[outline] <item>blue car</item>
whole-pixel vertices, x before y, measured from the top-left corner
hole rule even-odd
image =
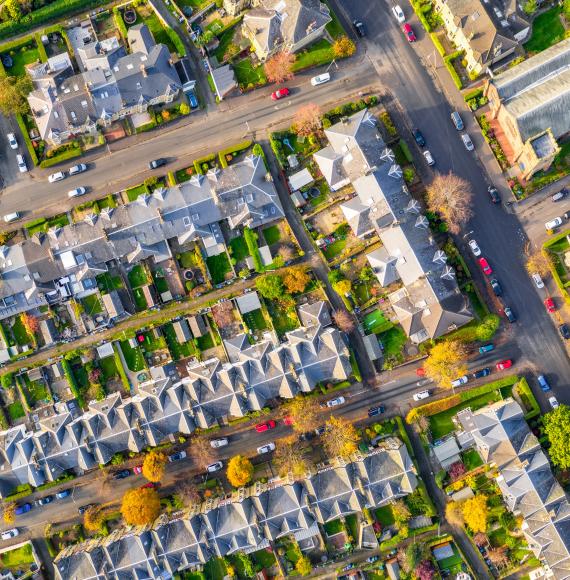
[[[32,509],[32,507],[30,503],[26,503],[15,507],[15,515],[20,515],[24,514],[28,512]]]
[[[194,109],[198,108],[199,104],[198,105],[198,101],[194,93],[192,93],[192,92],[188,94],[188,98],[191,108]]]
[[[56,498],[59,499],[64,499],[70,496],[71,495],[71,491],[70,489],[66,489],[56,493]]]
[[[542,391],[546,392],[551,390],[549,389],[551,389],[544,375],[539,375],[537,378],[539,384]]]
[[[480,347],[479,349],[479,353],[482,354],[489,352],[493,350],[494,350],[494,345],[491,343]]]
[[[472,374],[472,378],[476,379],[488,376],[491,372],[491,369],[487,367],[477,371]]]

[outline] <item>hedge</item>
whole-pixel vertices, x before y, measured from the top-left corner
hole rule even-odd
[[[82,409],[85,405],[85,400],[83,395],[80,390],[70,364],[66,358],[62,358],[61,362],[63,370],[70,387],[70,389],[77,400]]]
[[[37,46],[40,59],[42,63],[43,63],[47,62],[48,58],[48,56],[44,45],[41,39],[42,34],[40,32],[36,32],[34,35],[35,41]]]
[[[284,151],[282,142],[276,137],[271,134],[269,139],[271,148],[278,162],[283,169],[286,165],[286,156]]]
[[[394,417],[396,421],[400,438],[402,439],[406,446],[409,454],[411,458],[415,457],[414,451],[410,440],[405,428],[402,418],[398,415]]]
[[[547,249],[558,242],[559,241],[569,235],[570,235],[570,230],[567,230],[563,232],[552,237],[546,242],[543,245],[543,249]]]
[[[29,133],[26,126],[21,114],[17,114],[15,117],[25,142],[28,149],[28,152],[34,165],[38,165],[39,162],[38,157],[32,142],[30,138]]]
[[[118,7],[113,7],[113,18],[119,32],[124,41],[126,42],[128,31],[121,12]]]
[[[515,387],[516,392],[523,402],[528,410],[525,414],[524,417],[527,421],[539,415],[540,413],[540,407],[527,381],[523,376],[519,381]]]
[[[177,184],[174,172],[170,171],[167,174],[167,182],[170,187],[174,187]]]
[[[453,61],[463,55],[463,51],[457,51],[445,57],[444,58],[444,62],[457,88],[460,90],[463,88],[463,83],[461,79],[453,66]]]
[[[483,96],[483,92],[484,92],[482,88],[478,88],[468,92],[464,94],[464,101],[467,102],[472,99],[477,99]]]
[[[260,273],[262,273],[265,271],[265,267],[263,265],[257,241],[258,237],[256,233],[252,231],[249,227],[244,227],[243,231],[246,244],[249,252],[252,257],[254,264],[255,270]]]
[[[3,501],[8,502],[15,501],[22,498],[26,497],[32,494],[33,490],[32,486],[28,483],[22,484],[15,487],[13,492],[7,495],[3,499]]]
[[[418,4],[416,0],[411,0],[410,4],[411,3],[414,10],[425,30],[429,33],[433,30],[430,24],[427,20],[422,9],[421,4]]]
[[[361,382],[362,378],[361,374],[356,358],[352,349],[350,349],[350,362],[352,370],[352,373],[357,382]]]
[[[44,538],[48,552],[51,558],[55,558],[57,556],[58,552],[55,548],[51,539],[52,538],[48,536],[44,536],[46,537]]]
[[[131,386],[130,382],[126,373],[119,353],[117,348],[115,344],[113,344],[114,355],[115,365],[120,377],[126,392],[129,393],[131,392]]]
[[[430,36],[433,43],[437,50],[443,58],[446,56],[446,52],[438,36],[434,33],[430,33]]]
[[[227,167],[227,163],[226,156],[233,153],[240,152],[249,148],[252,144],[252,140],[246,140],[235,145],[219,151],[218,155],[220,163],[222,167]]]
[[[180,58],[185,57],[187,53],[184,45],[180,37],[176,31],[166,25],[165,28],[167,34],[174,45],[177,53]]]
[[[253,155],[260,156],[262,159],[264,163],[266,170],[269,171],[269,167],[267,161],[264,150],[260,144],[256,143],[253,147],[252,151]]]
[[[49,158],[42,160],[39,165],[42,168],[48,168],[59,164],[70,159],[78,157],[82,155],[82,150],[80,146],[70,148]]]
[[[197,174],[204,174],[204,171],[202,169],[202,164],[204,163],[208,163],[215,160],[217,154],[213,153],[211,154],[199,159],[196,159],[193,163],[194,168]]]
[[[35,488],[34,492],[40,492],[57,486],[65,482],[70,481],[78,477],[72,473],[65,473],[65,474],[56,479],[57,480],[47,482]]]

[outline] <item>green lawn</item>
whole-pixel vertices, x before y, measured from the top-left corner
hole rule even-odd
[[[266,301],[268,312],[274,328],[280,338],[287,332],[298,328],[300,325],[298,317],[294,308],[286,310],[277,303],[266,299]]]
[[[69,219],[67,214],[57,214],[57,215],[44,219],[32,220],[29,224],[24,226],[30,236],[36,233],[41,232],[46,232],[52,227],[63,227],[69,224]]]
[[[164,274],[161,270],[153,272],[153,279],[154,285],[158,293],[161,294],[169,291],[168,284],[164,276]]]
[[[365,316],[363,321],[365,332],[370,333],[378,334],[384,332],[391,329],[394,325],[391,321],[386,318],[382,311],[376,309]]]
[[[148,13],[143,17],[141,11],[137,10],[138,16],[135,25],[143,22],[147,25],[151,32],[154,39],[157,44],[163,44],[167,46],[170,53],[177,53],[176,48],[155,13],[148,7]]]
[[[72,363],[72,370],[75,378],[81,390],[84,390],[88,388],[90,384],[87,372],[84,365],[83,365],[78,357]]]
[[[271,245],[276,243],[280,240],[281,236],[279,227],[277,225],[273,225],[263,230],[263,235],[268,245]]]
[[[147,300],[141,288],[135,288],[133,291],[135,305],[138,312],[143,311],[147,309],[148,305]]]
[[[244,259],[250,255],[247,245],[243,236],[239,236],[232,239],[229,244],[232,250],[232,256],[238,262]]]
[[[206,30],[207,30],[211,31],[215,36],[220,30],[222,30],[224,25],[220,19],[216,18],[206,26]]]
[[[126,193],[129,201],[131,202],[136,200],[140,195],[149,193],[147,186],[145,184],[141,184],[128,189],[127,188]]]
[[[141,349],[139,347],[131,348],[128,341],[124,340],[125,341],[120,341],[120,346],[124,357],[128,367],[131,371],[135,372],[139,372],[145,368],[145,362],[142,353]]]
[[[323,39],[311,45],[304,51],[299,52],[296,56],[296,60],[293,66],[293,71],[296,72],[306,68],[320,66],[331,62],[334,57],[331,44],[327,40]]]
[[[242,317],[247,327],[252,331],[258,331],[263,330],[268,328],[268,325],[264,317],[261,308],[242,315]]]
[[[367,302],[372,298],[371,289],[375,286],[376,282],[373,280],[355,284],[353,284],[352,290],[353,296],[359,306],[363,305]]]
[[[206,259],[206,263],[214,284],[218,284],[224,281],[227,273],[231,272],[231,265],[225,252],[224,252],[215,256],[211,256]]]
[[[251,556],[254,562],[259,565],[263,569],[267,569],[271,567],[275,564],[275,557],[273,553],[267,550],[259,550],[259,551],[252,553]]]
[[[32,554],[32,548],[31,544],[26,544],[18,548],[2,553],[0,557],[3,566],[7,568],[27,567],[35,561]]]
[[[462,454],[462,459],[467,471],[470,471],[482,465],[483,465],[483,461],[480,456],[478,452],[474,449],[469,449]]]
[[[12,332],[15,339],[18,345],[29,345],[33,342],[31,336],[27,332],[22,323],[20,315],[15,318],[14,326],[13,324],[12,328]]]
[[[177,339],[172,323],[168,323],[162,327],[165,339],[171,355],[175,361],[191,356],[195,354],[195,348],[193,342],[189,341],[185,343],[180,343]]]
[[[401,355],[404,347],[408,339],[407,336],[400,325],[396,325],[387,331],[377,335],[384,348],[384,354],[386,357],[391,356],[396,356]]]
[[[97,294],[93,294],[81,299],[81,302],[84,308],[85,313],[91,316],[101,313],[103,310],[101,303]]]
[[[358,529],[359,531],[358,522],[358,516],[355,514],[351,514],[345,518],[347,528],[349,532],[352,537],[354,542],[358,542]]]
[[[442,570],[449,570],[453,572],[453,573],[457,573],[461,571],[461,567],[463,560],[461,556],[457,551],[456,547],[452,544],[454,555],[437,561],[438,566]]]
[[[386,505],[381,507],[374,512],[376,520],[384,527],[388,527],[394,523],[393,511],[390,505]]]
[[[145,269],[141,264],[138,264],[132,268],[128,274],[128,278],[131,288],[137,288],[149,284],[149,279]]]
[[[324,527],[326,534],[330,536],[341,532],[345,529],[342,522],[339,518],[325,523]]]
[[[107,272],[100,274],[96,277],[97,284],[99,289],[103,292],[109,293],[113,290],[119,289],[123,287],[122,280],[120,276],[112,276]]]
[[[147,331],[149,332],[143,333],[144,339],[145,339],[143,343],[140,343],[145,352],[153,352],[162,349],[166,347],[166,342],[164,337],[155,337],[152,331]]]
[[[23,47],[16,48],[7,52],[13,60],[13,67],[6,69],[7,75],[16,77],[23,76],[26,72],[25,66],[39,60],[39,52],[35,43],[34,42]]]
[[[332,37],[336,39],[337,37],[342,36],[346,34],[344,29],[338,18],[329,3],[325,0],[325,4],[329,7],[330,15],[332,19],[326,26],[326,30]]]
[[[213,348],[215,343],[213,338],[211,332],[208,332],[208,333],[202,336],[197,339],[198,347],[201,351],[204,351],[208,349]]]
[[[532,34],[528,42],[524,44],[525,50],[529,52],[540,52],[564,39],[565,35],[565,31],[559,17],[561,13],[561,7],[554,7],[535,18],[532,24]]]
[[[114,356],[109,356],[99,360],[99,365],[101,369],[103,376],[106,381],[119,374],[116,365]]]
[[[500,547],[505,545],[505,541],[507,536],[507,531],[502,527],[500,527],[495,530],[491,531],[488,535],[489,540],[492,546],[496,547]]]
[[[342,239],[336,239],[333,243],[329,244],[324,248],[323,253],[327,260],[331,261],[339,255],[340,255],[346,246],[347,242],[346,238]]]
[[[22,403],[19,401],[15,401],[7,406],[6,408],[11,421],[14,421],[25,416],[25,412]]]
[[[219,43],[214,53],[215,56],[220,63],[222,62],[225,54],[229,45],[231,44],[237,29],[235,25],[233,27],[225,31],[218,37]]]
[[[27,399],[32,406],[36,404],[39,401],[49,401],[51,398],[48,389],[46,385],[43,381],[30,381],[30,380],[27,374],[22,375],[23,384],[23,388],[26,392],[27,395]]]
[[[233,68],[235,73],[236,79],[239,84],[243,86],[247,86],[250,84],[254,85],[267,83],[267,79],[263,69],[263,65],[259,65],[258,67],[254,68],[249,58],[245,59],[233,64]]]

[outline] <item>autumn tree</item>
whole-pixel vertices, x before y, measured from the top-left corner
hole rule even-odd
[[[84,516],[84,526],[88,531],[93,532],[99,532],[102,528],[105,520],[104,516],[104,512],[100,506],[95,505],[90,507],[85,511]]]
[[[359,438],[357,431],[353,424],[344,418],[340,417],[331,416],[327,422],[325,431],[322,437],[324,449],[329,457],[348,457],[357,450]]]
[[[540,249],[532,254],[527,258],[526,265],[527,272],[531,275],[537,272],[542,278],[548,275],[550,271],[550,264],[548,258]]]
[[[570,441],[570,407],[566,405],[562,404],[557,408],[542,416],[544,430],[550,443],[549,452],[550,458],[555,465],[562,469],[566,469],[570,467],[570,447],[567,442]]]
[[[252,478],[254,469],[252,463],[248,458],[241,455],[238,455],[231,458],[228,464],[226,476],[227,475],[228,482],[235,487],[240,487],[244,486],[250,482]]]
[[[409,509],[406,505],[403,500],[399,499],[391,503],[391,508],[394,521],[397,527],[401,527],[402,525],[406,524],[411,517],[411,513]]]
[[[334,321],[340,330],[344,332],[349,333],[353,331],[355,327],[355,323],[353,317],[345,310],[335,310],[332,316]]]
[[[312,565],[309,558],[303,554],[297,561],[295,565],[295,568],[299,575],[304,576],[309,575],[312,571]]]
[[[292,78],[293,76],[293,65],[295,61],[295,56],[289,52],[283,51],[277,53],[265,62],[264,69],[265,74],[269,82],[281,83]]]
[[[142,472],[143,476],[150,482],[160,482],[163,476],[167,460],[166,454],[158,451],[152,451],[147,453],[143,461]]]
[[[3,519],[6,524],[14,524],[16,516],[15,512],[16,506],[15,502],[9,502],[3,505]]]
[[[463,513],[463,504],[460,502],[451,501],[446,505],[445,514],[445,518],[448,523],[455,526],[463,527],[465,521]]]
[[[505,546],[489,549],[487,552],[487,556],[492,563],[498,568],[505,568],[510,564],[510,560],[508,554],[507,547]]]
[[[317,402],[314,398],[305,396],[298,394],[295,398],[288,402],[285,407],[285,413],[291,418],[293,430],[297,433],[303,433],[314,430],[319,425],[319,406]]]
[[[479,494],[463,502],[462,507],[463,516],[466,523],[474,533],[481,532],[485,532],[487,528],[488,509],[486,496],[482,494]]]
[[[216,455],[215,451],[212,447],[209,440],[205,437],[196,435],[191,440],[191,442],[188,448],[189,453],[195,463],[199,468],[204,469],[209,465],[214,462]]]
[[[196,504],[200,503],[202,499],[197,487],[192,482],[188,480],[184,480],[177,485],[175,490],[175,494],[179,499],[184,506],[189,507]]]
[[[308,464],[304,456],[303,451],[295,437],[288,437],[277,442],[273,462],[280,477],[286,477],[290,472],[296,478],[300,478],[305,475],[308,469]]]
[[[283,284],[286,290],[291,294],[302,293],[305,289],[311,279],[306,267],[302,266],[296,266],[287,269],[282,276]]]
[[[281,276],[274,274],[267,274],[257,278],[256,283],[257,289],[264,298],[271,299],[277,299],[283,296],[285,290]]]
[[[295,253],[292,247],[286,244],[284,244],[279,247],[277,254],[282,258],[285,263],[290,261],[294,259],[295,257]]]
[[[33,88],[31,79],[26,75],[15,77],[0,76],[0,113],[6,116],[26,113],[28,109],[27,97]]]
[[[466,346],[458,340],[446,340],[437,344],[431,349],[430,353],[423,366],[426,375],[431,378],[438,384],[443,387],[450,388],[452,381],[462,376],[466,373],[467,369],[466,359],[468,354]]]
[[[473,194],[467,181],[452,173],[446,174],[438,174],[433,180],[427,189],[426,199],[429,210],[440,215],[446,222],[451,232],[457,234],[461,228],[472,216],[472,200]]]
[[[220,328],[226,327],[232,325],[235,320],[233,310],[233,306],[231,301],[216,303],[212,308],[211,313],[215,323]]]
[[[333,43],[332,47],[333,53],[336,58],[342,58],[352,56],[356,50],[356,46],[354,42],[346,36],[344,35],[336,39]]]
[[[295,132],[299,135],[307,137],[320,130],[322,126],[321,117],[321,111],[318,105],[313,103],[309,103],[299,108],[296,113],[293,120],[293,125]]]
[[[136,526],[143,525],[149,525],[153,523],[160,513],[160,499],[156,490],[152,488],[139,487],[128,490],[123,497],[121,508],[121,512],[127,524]]]
[[[346,279],[341,279],[333,284],[334,289],[339,295],[344,296],[350,293],[352,288],[352,284],[350,280]]]
[[[25,312],[20,315],[21,322],[27,333],[30,337],[34,337],[34,336],[37,331],[39,327],[39,322],[36,316]]]
[[[414,572],[415,577],[419,580],[432,580],[436,576],[436,572],[435,568],[431,559],[425,559],[419,563]]]
[[[481,547],[488,546],[489,544],[489,540],[486,534],[481,532],[477,532],[473,537],[473,540],[476,546]]]

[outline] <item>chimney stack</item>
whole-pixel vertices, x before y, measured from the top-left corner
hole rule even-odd
[[[143,64],[140,65],[140,70],[144,78],[145,76],[145,79],[148,75],[146,68],[147,67]]]

